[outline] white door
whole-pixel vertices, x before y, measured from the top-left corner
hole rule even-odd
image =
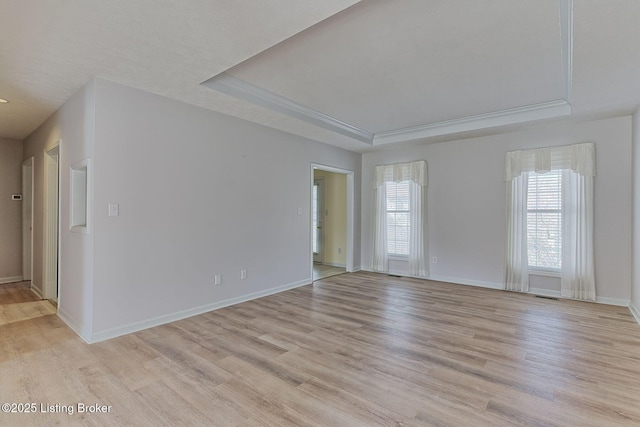
[[[324,205],[323,201],[324,195],[324,183],[322,178],[314,179],[312,199],[312,220],[313,236],[312,241],[313,257],[313,261],[317,263],[323,263],[323,219]]]

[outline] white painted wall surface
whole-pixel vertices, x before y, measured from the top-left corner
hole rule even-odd
[[[633,248],[632,253],[632,264],[633,268],[632,275],[631,298],[630,309],[640,324],[640,108],[638,108],[633,115],[632,160],[633,171],[632,200],[633,206],[632,211],[633,215],[632,224],[632,244]]]
[[[21,182],[22,156],[22,141],[6,138],[0,138],[0,284],[18,280],[23,277],[22,266],[22,202],[12,200],[12,194],[22,194]]]
[[[232,301],[236,301],[281,287],[310,283],[310,164],[314,162],[355,171],[356,191],[354,265],[360,266],[360,155],[148,93],[98,79],[96,87],[94,252],[94,308],[93,339],[98,340],[188,315]],[[120,216],[108,217],[108,203],[119,203]],[[214,274],[222,274],[222,285],[214,286]],[[240,269],[247,269],[247,280],[240,280]]]
[[[630,299],[631,268],[631,116],[618,118],[578,123],[559,123],[543,125],[522,131],[477,138],[427,145],[422,145],[363,154],[362,195],[362,261],[364,269],[370,269],[372,257],[373,185],[375,165],[423,159],[427,161],[429,170],[428,217],[430,256],[438,258],[438,263],[430,265],[431,277],[452,282],[502,288],[504,272],[504,253],[506,229],[506,189],[503,177],[505,152],[513,150],[588,142],[596,143],[597,173],[595,184],[595,215],[596,281],[597,295],[610,302],[623,304]],[[396,262],[393,267],[400,273],[408,271],[402,263]],[[547,280],[537,280],[543,288],[552,288]]]
[[[60,289],[58,305],[58,312],[61,318],[85,340],[89,340],[93,316],[93,235],[73,233],[69,231],[70,193],[70,166],[78,161],[93,158],[94,90],[94,82],[89,82],[68,100],[64,105],[25,140],[24,149],[24,159],[34,156],[34,208],[33,285],[41,290],[44,282],[43,254],[44,242],[44,219],[45,193],[44,188],[45,152],[53,148],[61,141],[60,160],[61,179],[60,184],[60,250],[59,267]]]

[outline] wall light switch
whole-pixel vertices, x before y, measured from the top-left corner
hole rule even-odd
[[[214,279],[214,285],[221,285],[221,275],[219,274],[215,274]]]
[[[303,208],[299,207],[298,209],[297,207],[297,215],[300,216],[303,214]]]
[[[240,277],[242,281],[243,280],[247,278],[247,273],[246,269],[242,269],[240,273]]]
[[[110,203],[108,206],[108,216],[112,217],[117,216],[119,216],[119,204],[115,203]]]

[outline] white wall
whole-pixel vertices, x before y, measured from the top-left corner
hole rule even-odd
[[[359,184],[361,155],[308,140],[238,119],[102,80],[96,80],[94,255],[94,318],[92,340],[99,340],[279,289],[310,283],[310,178],[312,162],[355,171],[356,176],[355,243],[354,265],[360,266]],[[119,203],[120,217],[108,217],[108,203]],[[214,274],[222,274],[222,286],[213,286]],[[248,279],[240,281],[240,269],[247,269]]]
[[[84,159],[89,159],[93,157],[94,85],[90,82],[75,94],[55,113],[25,140],[24,149],[24,159],[34,156],[34,176],[33,285],[41,291],[44,283],[43,255],[44,249],[44,218],[45,196],[44,185],[45,163],[45,153],[60,143],[60,168],[61,174],[60,187],[60,252],[59,265],[60,291],[58,305],[58,313],[63,320],[85,339],[89,339],[93,315],[92,308],[93,253],[92,249],[93,235],[73,233],[69,231],[70,182],[69,177],[69,169],[72,164]]]
[[[640,324],[640,108],[638,108],[633,115],[633,141],[632,145],[633,185],[633,192],[632,196],[633,208],[633,240],[632,263],[633,267],[632,278],[631,301],[630,308],[636,319]]]
[[[12,194],[22,194],[21,181],[22,145],[21,141],[5,138],[0,138],[0,283],[5,283],[22,279],[22,215],[22,202],[12,200]]]
[[[432,278],[441,280],[501,288],[504,282],[504,264],[506,192],[503,176],[505,152],[512,150],[587,142],[596,142],[597,174],[595,185],[595,230],[596,282],[597,294],[603,302],[627,305],[630,297],[631,267],[631,116],[579,123],[558,123],[539,126],[528,130],[485,137],[369,153],[363,154],[362,197],[362,267],[370,270],[372,257],[373,183],[374,165],[425,159],[428,163],[429,172],[428,207],[429,257],[438,257],[438,264],[430,264]],[[559,281],[553,284],[546,280],[538,280],[539,287],[559,291]],[[406,273],[406,267],[396,262],[389,267]]]

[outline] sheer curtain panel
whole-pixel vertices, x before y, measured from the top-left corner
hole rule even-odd
[[[555,170],[562,170],[562,248],[561,271],[561,295],[567,297],[595,301],[594,247],[593,191],[595,171],[595,143],[585,143],[574,145],[508,152],[505,158],[505,180],[507,184],[507,229],[505,289],[521,291],[528,291],[528,269],[526,225],[527,217],[527,183],[529,174],[534,172],[540,174]]]
[[[375,271],[388,272],[387,220],[386,183],[409,181],[409,220],[408,243],[409,250],[408,259],[410,274],[414,276],[425,277],[429,274],[428,261],[427,210],[427,161],[416,161],[414,162],[376,166],[375,173],[374,202],[375,217],[374,224],[374,242],[372,267]]]

